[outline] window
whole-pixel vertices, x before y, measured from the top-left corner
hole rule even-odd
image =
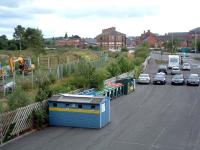
[[[69,108],[69,104],[65,104],[67,108],[68,106]]]
[[[95,105],[91,105],[91,109],[95,109]]]
[[[82,104],[78,104],[78,108],[82,108]]]
[[[57,103],[53,103],[53,107],[57,107]]]

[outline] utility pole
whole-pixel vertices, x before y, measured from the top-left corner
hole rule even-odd
[[[196,44],[197,43],[196,40],[196,30],[195,32],[195,54],[197,50],[196,49],[197,49]]]

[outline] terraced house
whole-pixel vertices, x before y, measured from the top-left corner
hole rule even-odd
[[[105,49],[114,50],[121,50],[122,47],[126,46],[126,34],[121,33],[117,31],[115,27],[110,27],[112,28],[104,29],[103,29],[101,34],[100,34],[96,37],[97,43],[99,46]]]

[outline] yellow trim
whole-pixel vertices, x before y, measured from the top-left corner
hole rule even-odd
[[[85,109],[70,108],[63,108],[53,107],[49,107],[49,111],[53,111],[64,112],[70,112],[81,113],[96,114],[100,114],[100,111],[99,110]]]

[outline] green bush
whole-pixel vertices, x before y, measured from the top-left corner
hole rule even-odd
[[[138,57],[137,57],[133,59],[131,63],[135,65],[133,66],[139,66],[144,62],[144,58]]]
[[[48,77],[49,77],[49,80],[51,84],[54,84],[56,81],[56,76],[54,74],[50,73]]]
[[[108,71],[109,77],[113,77],[119,75],[121,71],[117,63],[113,61],[114,62],[112,62],[107,66],[106,70]]]
[[[8,105],[10,110],[14,110],[18,108],[23,107],[29,104],[30,104],[31,100],[30,101],[29,97],[24,90],[20,88],[16,88],[16,89],[13,93],[8,96]]]
[[[33,126],[38,129],[44,128],[43,127],[44,125],[48,123],[48,115],[46,111],[41,108],[37,110],[34,110],[32,113]]]
[[[101,89],[105,86],[104,85],[103,81],[107,79],[108,75],[107,71],[103,69],[99,69],[98,71],[97,69],[93,75],[92,79],[90,83],[90,88],[94,88]]]
[[[45,86],[39,87],[39,89],[35,98],[36,103],[37,102],[40,102],[47,99],[52,96],[52,92],[50,88],[49,89],[49,85]]]
[[[118,64],[118,65],[120,69],[121,73],[129,72],[131,69],[130,61],[127,59],[129,58],[127,58],[123,56],[124,57],[120,57],[117,64]]]

